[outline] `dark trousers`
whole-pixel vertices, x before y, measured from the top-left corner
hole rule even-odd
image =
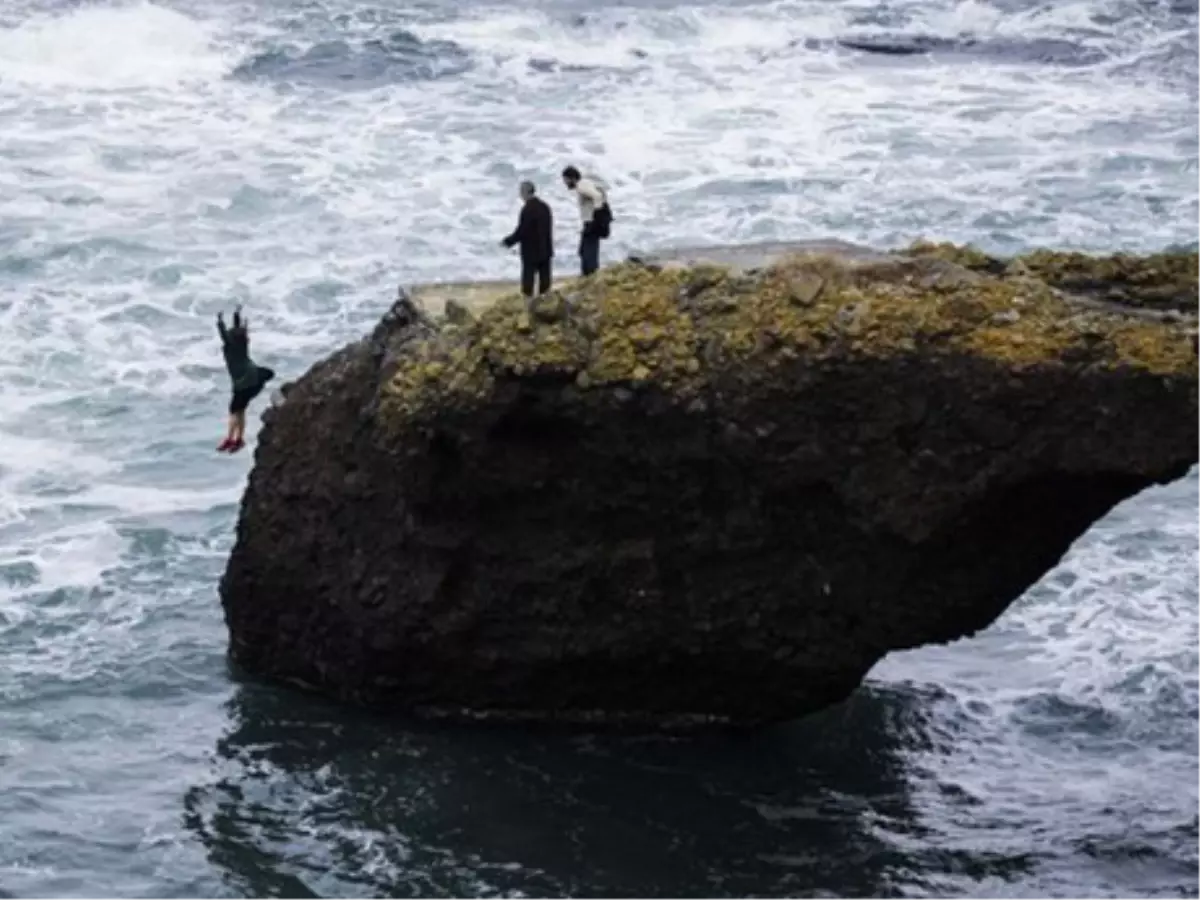
[[[248,383],[245,387],[234,389],[229,407],[230,414],[238,414],[244,412],[252,400],[257,397],[267,383],[275,377],[275,373],[271,368],[258,366],[257,371],[257,381]]]
[[[522,261],[521,282],[521,290],[524,295],[532,297],[534,293],[535,274],[538,282],[538,295],[543,294],[549,291],[551,286],[551,259],[539,263],[526,261]]]
[[[596,236],[582,235],[580,240],[579,251],[581,262],[581,274],[586,277],[596,271],[599,267],[600,238]]]

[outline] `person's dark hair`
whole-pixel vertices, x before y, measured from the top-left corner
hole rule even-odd
[[[562,170],[562,177],[578,180],[581,176],[579,170],[573,166],[569,165]]]

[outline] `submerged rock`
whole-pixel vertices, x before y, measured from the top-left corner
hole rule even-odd
[[[1077,302],[1030,271],[1016,276],[921,253],[899,256],[822,244],[819,253],[748,252],[754,268],[739,268],[735,251],[618,265],[528,309],[514,293],[479,314],[436,323],[403,294],[372,335],[314,366],[266,416],[221,591],[235,661],[255,672],[354,701],[402,711],[553,720],[666,723],[688,718],[750,724],[791,718],[840,701],[887,652],[966,636],[986,626],[1057,561],[1079,535],[1121,499],[1184,474],[1197,458],[1197,372],[1192,323],[1135,317]]]

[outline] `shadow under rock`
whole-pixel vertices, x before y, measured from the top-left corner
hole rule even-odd
[[[193,786],[184,797],[184,818],[233,896],[377,896],[486,895],[695,896],[896,895],[902,891],[889,874],[909,868],[877,825],[886,820],[889,831],[920,831],[908,792],[902,753],[928,743],[921,710],[927,698],[910,690],[863,688],[844,704],[798,722],[754,733],[679,736],[591,734],[486,726],[415,723],[350,710],[268,686],[245,684],[229,703],[229,730],[216,744],[213,780]]]

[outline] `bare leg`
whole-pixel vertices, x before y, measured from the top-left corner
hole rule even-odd
[[[233,415],[231,418],[233,423],[233,439],[235,443],[241,443],[244,441],[245,423],[245,412],[243,411]]]

